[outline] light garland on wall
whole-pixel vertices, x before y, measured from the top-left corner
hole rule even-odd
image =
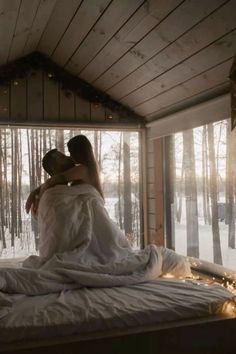
[[[101,105],[111,111],[119,113],[119,120],[122,122],[133,122],[141,124],[139,125],[144,125],[144,118],[120,103],[115,101],[107,94],[102,92],[83,80],[73,75],[64,69],[52,62],[49,58],[38,52],[35,52],[25,57],[9,63],[0,68],[0,85],[5,86],[10,85],[11,81],[15,87],[20,84],[18,79],[25,78],[31,72],[32,77],[35,75],[35,71],[40,70],[44,72],[50,80],[60,83],[62,91],[66,97],[70,97],[73,93],[90,102],[97,108]],[[109,113],[106,118],[112,121],[113,117],[112,113]]]

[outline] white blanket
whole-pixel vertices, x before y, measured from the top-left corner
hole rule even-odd
[[[45,192],[40,202],[38,214],[38,218],[40,233],[40,256],[31,256],[23,264],[23,269],[10,269],[6,268],[0,270],[0,290],[5,292],[32,295],[37,295],[58,292],[62,290],[83,287],[109,287],[136,284],[156,279],[165,273],[170,273],[176,277],[184,277],[190,275],[190,267],[185,258],[165,248],[159,248],[154,245],[149,245],[144,250],[133,251],[124,235],[118,227],[110,218],[104,206],[104,202],[97,191],[90,185],[85,184],[71,187],[65,186],[57,186]]]

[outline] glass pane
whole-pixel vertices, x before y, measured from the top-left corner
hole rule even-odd
[[[37,129],[1,128],[0,133],[0,198],[1,202],[0,227],[0,258],[24,256],[31,254],[37,254],[38,236],[37,224],[30,215],[26,214],[24,207],[29,192],[44,182],[47,176],[41,165],[41,159],[48,150],[55,148],[67,154],[66,142],[75,135],[80,134],[86,135],[92,143],[96,157],[100,167],[102,183],[105,197],[105,204],[110,216],[120,227],[125,233],[134,248],[140,248],[141,224],[140,210],[139,143],[139,132],[76,130],[48,129]]]
[[[174,195],[174,199],[172,207],[173,213],[172,217],[173,223],[172,245],[178,253],[195,257],[212,262],[220,264],[232,269],[236,269],[236,251],[235,218],[236,207],[235,203],[236,163],[236,145],[235,132],[231,133],[230,120],[222,121],[172,135],[172,147],[171,152],[173,168],[172,172]]]

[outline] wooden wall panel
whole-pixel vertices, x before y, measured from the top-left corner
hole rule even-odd
[[[163,173],[164,175],[163,166],[163,140],[162,138],[154,141],[155,161],[155,187],[156,211],[155,215],[156,219],[156,241],[155,243],[160,246],[164,246],[165,244],[164,233],[164,188]]]
[[[24,55],[26,55],[36,50],[37,47],[39,42],[47,23],[49,20],[52,13],[57,0],[43,0],[45,1],[40,1],[40,3],[37,9],[36,15],[35,16],[26,42],[23,51]]]
[[[180,0],[160,0],[158,1],[150,1],[149,3],[145,2],[130,18],[106,45],[86,67],[80,74],[80,77],[85,79],[86,81],[91,82],[95,81],[100,76],[113,64],[146,35],[170,12],[182,1]]]
[[[107,91],[114,99],[119,99],[130,93],[132,91],[145,84],[181,62],[213,42],[215,39],[225,35],[235,28],[235,15],[232,11],[232,3],[230,0],[229,3],[225,4],[221,9],[205,19],[205,20],[194,27],[167,47],[154,57],[129,75],[116,85]],[[194,3],[195,11],[198,9]]]
[[[90,102],[89,102],[78,96],[75,96],[75,116],[77,121],[87,121],[89,122],[91,118],[90,106],[91,106]]]
[[[67,91],[69,92],[64,92],[62,89],[61,85],[60,84],[59,95],[59,112],[60,120],[63,121],[71,121],[75,120],[75,97],[74,93]]]
[[[157,95],[165,92],[173,87],[198,75],[206,72],[217,65],[221,65],[222,62],[229,60],[234,54],[236,50],[236,31],[232,31],[232,32],[196,54],[184,61],[180,64],[151,81],[134,91],[121,100],[122,103],[134,107],[147,101]],[[224,77],[227,78],[228,74]]]
[[[47,120],[59,120],[59,86],[57,82],[55,82],[49,78],[45,73],[44,76],[44,119]]]
[[[85,39],[81,44],[77,52],[72,56],[71,60],[72,64],[76,62],[76,66],[72,66],[69,62],[68,68],[74,72],[74,73],[78,74],[85,68],[89,61],[93,59],[96,55],[104,46],[107,42],[120,28],[129,18],[143,2],[143,0],[131,0],[127,1],[113,0],[108,6],[104,15],[102,15],[91,31],[90,31]]]
[[[1,28],[0,33],[0,65],[6,64],[8,57],[12,39],[14,34],[15,26],[21,1],[19,0],[4,0],[0,2],[0,14],[1,12],[0,20],[0,24]]]
[[[23,54],[23,50],[28,38],[30,29],[32,25],[35,16],[40,2],[40,0],[22,0],[16,24],[15,29],[14,35],[11,44],[11,46],[8,58],[9,61],[12,61],[18,58]]]
[[[26,78],[17,79],[11,82],[10,88],[0,87],[0,120],[6,122],[30,122],[34,123],[38,122],[49,121],[56,124],[65,122],[74,123],[78,122],[91,124],[104,123],[108,126],[112,126],[113,124],[122,122],[122,112],[115,112],[106,108],[101,104],[91,103],[70,91],[64,90],[62,85],[53,79],[51,72],[45,73],[41,71],[32,70],[28,74]]]
[[[165,107],[166,108],[171,105],[179,102],[185,99],[193,96],[204,91],[218,86],[227,82],[227,78],[232,63],[232,59],[231,59],[202,74],[195,77],[161,94],[136,107],[136,110],[141,114],[148,116],[161,109]]]
[[[105,110],[103,106],[101,104],[91,103],[91,121],[102,122],[106,121],[105,120],[106,115],[105,114]]]
[[[69,26],[60,41],[54,53],[53,54],[52,58],[58,65],[65,66],[73,54],[80,45],[84,39],[103,12],[108,4],[109,4],[110,0],[95,0],[91,1],[83,1],[78,11],[75,15]],[[68,68],[71,69],[75,66],[76,71],[76,64],[72,60]]]
[[[11,89],[10,98],[11,96],[10,103],[10,114],[11,120],[18,121],[23,121],[27,120],[27,92],[26,90],[27,80],[24,78],[20,79],[17,79],[11,82]]]
[[[9,113],[10,115],[9,108],[9,97],[10,93],[9,86],[0,86],[0,121],[5,121],[9,120]]]
[[[236,21],[235,0],[206,0],[202,1],[190,0],[86,0],[0,0],[0,65],[35,51],[40,51],[62,67],[77,75],[97,88],[108,93],[112,98],[143,114],[148,118],[159,117],[192,104],[196,101],[208,99],[209,94],[219,94],[218,86],[222,83],[219,71],[215,72],[216,78],[215,83],[209,78],[208,71],[228,60],[236,53],[235,41]],[[60,103],[59,110],[71,120],[74,115],[67,100]],[[203,76],[189,83],[191,90],[191,96],[183,98],[184,90],[189,91],[185,81],[195,79],[197,75],[207,75],[206,80]],[[162,96],[160,108],[159,96],[155,102],[150,100],[167,92],[167,97]],[[117,114],[113,119],[114,123],[122,119]],[[102,121],[102,115],[98,111],[97,120]],[[107,121],[110,112],[104,114]],[[167,91],[173,89],[171,97]],[[177,101],[171,101],[174,95]]]
[[[105,117],[106,121],[110,123],[114,123],[119,122],[120,117],[118,112],[115,112],[106,108],[105,111]]]
[[[165,244],[164,235],[164,204],[163,169],[163,143],[162,139],[152,140],[148,137],[147,142],[147,203],[148,225],[148,243],[154,243],[160,246]]]
[[[74,0],[70,0],[68,7],[68,0],[61,0],[56,3],[54,8],[53,15],[48,23],[41,38],[38,46],[38,50],[45,53],[49,56],[51,56],[56,48],[68,26],[68,23],[70,23],[77,9],[80,5],[82,1]]]
[[[103,90],[107,90],[114,98],[120,98],[137,88],[137,80],[141,87],[141,85],[155,77],[154,73],[158,69],[162,69],[163,65],[166,66],[165,62],[157,59],[158,53],[161,55],[166,47],[168,52],[171,44],[190,29],[202,19],[210,13],[222,3],[225,1],[221,0],[214,1],[208,0],[204,2],[204,6],[196,6],[196,1],[183,1],[180,6],[168,16],[142,40],[118,61],[95,82],[96,86]],[[151,67],[148,65],[150,64],[149,60],[155,60],[152,58],[156,58],[157,63]],[[173,46],[181,51],[183,48],[173,44]],[[176,52],[175,55],[168,59],[174,61],[176,57]],[[193,46],[196,44],[192,42]]]
[[[156,210],[155,205],[155,198],[149,198],[148,201],[148,212],[152,214],[155,214]]]
[[[43,120],[43,73],[41,72],[34,72],[36,71],[29,73],[27,80],[27,103],[28,119],[31,121],[39,121]]]

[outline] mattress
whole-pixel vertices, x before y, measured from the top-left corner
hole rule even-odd
[[[199,318],[222,312],[226,303],[232,301],[233,295],[223,287],[215,284],[211,285],[195,280],[158,279],[154,281],[132,286],[105,288],[87,288],[63,291],[57,294],[51,294],[40,296],[12,295],[0,293],[0,345],[0,349],[6,343],[17,341],[49,338],[97,332],[117,330],[127,328],[136,328],[140,326],[162,324],[184,319]]]

